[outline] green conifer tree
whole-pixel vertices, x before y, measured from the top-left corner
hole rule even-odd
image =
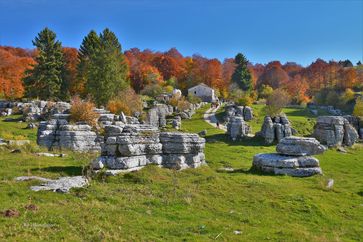
[[[106,105],[108,101],[116,95],[119,91],[124,89],[129,86],[128,79],[128,66],[125,60],[125,58],[122,52],[121,45],[113,32],[106,28],[99,36],[99,45],[90,56],[90,60],[87,65],[86,82],[86,90],[93,98],[97,105]]]
[[[239,53],[238,53],[235,58],[235,64],[237,65],[233,74],[232,75],[232,81],[238,85],[243,91],[251,91],[253,87],[252,82],[252,77],[250,72],[247,67],[248,61],[243,54]]]
[[[56,38],[56,34],[48,28],[44,28],[38,35],[33,42],[33,45],[37,48],[38,54],[36,58],[36,63],[33,68],[26,71],[26,78],[25,76],[24,81],[26,92],[26,96],[33,98],[38,98],[46,100],[51,99],[60,99],[65,96],[66,89],[63,82],[64,82],[63,77],[65,63],[64,62],[61,43]]]

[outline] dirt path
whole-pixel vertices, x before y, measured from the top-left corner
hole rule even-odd
[[[216,114],[216,111],[221,107],[219,106],[216,108],[211,108],[206,111],[204,115],[204,120],[211,125],[217,129],[216,124],[218,120],[215,114]],[[227,131],[227,127],[222,124],[221,125],[221,121],[218,128],[226,132]]]

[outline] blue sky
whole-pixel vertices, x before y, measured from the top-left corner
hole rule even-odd
[[[273,60],[292,61],[305,65],[309,64],[317,58],[328,60],[350,59],[355,63],[363,58],[363,0],[270,0],[257,0],[253,1],[243,0],[209,0],[126,0],[122,1],[110,0],[47,0],[0,0],[0,45],[5,45],[32,48],[32,40],[40,30],[46,26],[54,30],[64,46],[78,47],[84,37],[92,28],[99,32],[107,26],[116,33],[124,50],[134,47],[163,51],[175,47],[184,55],[191,55],[197,53],[210,58],[217,58],[221,60],[227,57],[234,57],[236,53],[243,52],[252,63],[266,63]]]

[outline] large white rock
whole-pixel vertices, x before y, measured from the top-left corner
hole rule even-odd
[[[258,154],[254,156],[253,161],[253,168],[260,171],[264,172],[273,173],[277,175],[285,174],[286,175],[303,177],[305,176],[309,176],[317,174],[322,174],[321,168],[319,166],[319,162],[316,158],[309,156],[289,156],[277,154],[271,153],[273,154]]]
[[[290,137],[286,137],[281,140],[276,147],[276,151],[281,154],[287,155],[298,156],[306,156],[320,154],[327,150],[326,149],[323,145],[321,145],[315,138],[311,138],[297,137],[292,136]]]

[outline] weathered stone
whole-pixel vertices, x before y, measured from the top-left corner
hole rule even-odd
[[[352,125],[345,123],[344,128],[344,136],[343,141],[346,146],[350,146],[354,145],[357,140],[359,139],[359,135],[358,135],[357,131]]]
[[[278,153],[286,155],[299,156],[314,155],[323,153],[323,152],[327,149],[318,142],[315,138],[314,138],[292,137],[286,137],[281,140],[278,144],[276,148],[276,149]]]
[[[271,144],[275,141],[279,141],[285,137],[289,137],[290,136],[294,133],[290,123],[286,116],[282,115],[283,116],[279,116],[272,118],[268,116],[267,115],[264,119],[264,123],[262,124],[261,131],[257,134],[261,136],[265,139],[265,143],[270,144]]]
[[[196,168],[205,163],[205,159],[203,151],[205,144],[205,139],[201,138],[196,134],[192,134],[171,132],[165,132],[159,133],[158,129],[154,127],[145,125],[134,125],[132,126],[126,125],[123,129],[121,133],[113,137],[108,137],[102,148],[102,156],[94,160],[90,165],[96,170],[105,167],[105,168],[115,170],[128,170],[149,164],[155,164],[171,168],[180,169],[188,167]]]
[[[358,133],[354,128],[344,117],[338,116],[320,116],[317,120],[314,130],[313,136],[323,144],[328,145],[329,147],[345,145],[350,146],[354,144],[358,138]]]
[[[157,104],[157,105],[149,110],[147,114],[147,123],[153,126],[158,127],[165,127],[166,125],[166,117],[167,115],[171,115],[172,113],[169,108],[168,105],[164,104]]]
[[[243,117],[231,117],[227,125],[227,133],[231,138],[233,140],[239,139],[247,136],[250,131],[250,128],[244,120]]]
[[[39,180],[45,183],[38,186],[31,186],[31,190],[36,191],[48,190],[51,191],[56,192],[67,193],[73,188],[81,188],[88,185],[88,179],[82,176],[66,177],[59,177],[61,178],[55,180],[39,177],[33,176],[29,176],[31,177],[20,177],[16,178],[17,181],[38,180]]]
[[[251,107],[247,106],[245,106],[244,111],[244,112],[243,116],[245,121],[249,121],[253,119],[253,109]]]
[[[277,175],[286,175],[302,177],[309,176],[317,174],[322,174],[321,168],[319,166],[319,162],[316,158],[308,156],[289,156],[277,154],[256,154],[253,159],[253,167],[258,170],[269,173],[273,173]]]

